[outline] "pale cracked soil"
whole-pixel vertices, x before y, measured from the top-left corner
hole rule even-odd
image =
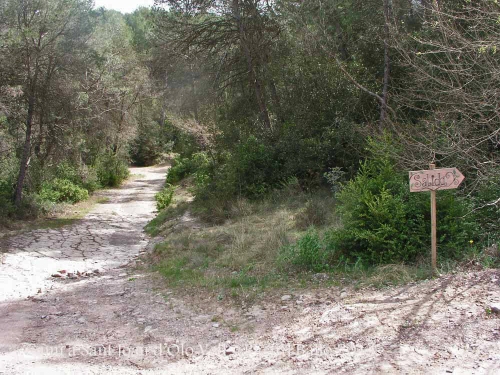
[[[104,192],[110,202],[99,205],[79,223],[56,230],[36,230],[10,239],[5,245],[8,251],[0,267],[0,374],[232,374],[249,373],[322,374],[350,373],[437,374],[496,374],[500,372],[500,317],[487,308],[500,300],[500,273],[496,270],[471,272],[443,276],[437,279],[388,289],[355,291],[350,289],[320,288],[281,292],[270,291],[250,305],[217,299],[217,294],[169,287],[160,278],[140,267],[140,254],[151,249],[141,227],[154,215],[153,194],[162,186],[165,168],[146,168],[131,171],[142,175],[121,188]],[[100,270],[86,277],[57,279],[50,277],[56,271],[83,272]]]

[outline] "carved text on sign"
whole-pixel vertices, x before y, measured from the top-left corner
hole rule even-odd
[[[445,168],[443,169],[439,169],[416,171],[409,172],[410,182],[410,192],[416,192],[439,190],[454,189],[458,187],[464,179],[463,175],[457,168]]]

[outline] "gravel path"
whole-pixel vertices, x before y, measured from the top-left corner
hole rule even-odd
[[[167,168],[132,168],[131,173],[140,176],[125,184],[122,188],[105,191],[99,194],[109,199],[107,203],[100,204],[79,223],[57,229],[40,229],[9,239],[0,245],[6,247],[7,252],[0,267],[0,301],[5,301],[22,298],[50,289],[54,281],[50,276],[62,270],[72,273],[98,271],[102,272],[127,262],[147,245],[147,241],[143,232],[144,225],[153,217],[154,207],[154,193],[162,187]]]

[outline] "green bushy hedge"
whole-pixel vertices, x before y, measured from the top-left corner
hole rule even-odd
[[[207,154],[203,152],[193,153],[192,157],[184,157],[178,156],[173,160],[172,165],[167,174],[166,182],[170,184],[174,184],[191,175],[194,175],[196,185],[200,186],[206,182],[207,174],[208,174],[209,162]]]
[[[178,183],[180,181],[184,178],[192,174],[195,170],[195,165],[191,159],[191,158],[179,156],[173,159],[172,165],[168,171],[166,181],[167,183],[172,184]]]
[[[215,163],[209,163],[207,159],[197,170],[203,172],[197,173],[197,180],[196,195],[197,199],[206,200],[214,199],[219,200],[233,199],[237,196],[243,196],[252,199],[262,198],[274,188],[281,186],[284,176],[281,172],[281,163],[275,153],[275,149],[253,136],[251,136],[236,146],[232,152],[219,153],[216,157]]]
[[[397,171],[390,159],[378,158],[363,162],[355,178],[345,184],[338,194],[338,213],[342,221],[342,227],[330,231],[322,239],[316,232],[309,232],[290,248],[284,250],[291,263],[316,270],[330,266],[341,259],[366,265],[385,264],[403,262],[410,263],[428,255],[430,246],[430,199],[428,193],[409,193],[408,174]],[[454,191],[441,191],[437,194],[438,216],[438,253],[441,258],[458,258],[468,249],[469,241],[478,239],[479,229],[472,215],[466,215],[472,210],[471,203]]]
[[[11,181],[7,180],[0,180],[0,209],[1,211],[0,216],[7,216],[13,213],[15,209],[13,201],[14,193],[14,187]]]
[[[114,154],[109,153],[99,157],[97,161],[95,166],[98,179],[100,184],[104,187],[115,187],[120,185],[129,175],[129,171],[127,163],[124,159]]]
[[[64,202],[71,203],[75,203],[84,200],[88,199],[89,195],[87,190],[75,184],[71,180],[57,178],[52,181],[44,183],[41,190],[38,195],[39,195],[40,199],[56,203]]]

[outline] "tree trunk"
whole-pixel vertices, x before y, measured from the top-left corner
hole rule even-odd
[[[282,124],[285,122],[281,106],[281,102],[279,96],[277,92],[276,85],[273,79],[271,79],[269,84],[270,86],[272,99],[274,104],[277,116],[278,121]]]
[[[253,86],[256,98],[260,111],[262,120],[267,128],[271,130],[271,123],[269,115],[265,101],[263,93],[263,89],[260,81],[254,66],[250,49],[248,45],[243,23],[241,19],[239,4],[239,0],[233,0],[233,14],[236,19],[242,48],[243,48],[247,63],[247,68],[250,75],[251,83]]]
[[[19,174],[18,176],[15,194],[15,202],[16,206],[19,206],[22,200],[23,188],[27,170],[31,149],[31,143],[32,125],[34,113],[35,101],[35,96],[33,92],[31,92],[28,101],[28,109],[26,123],[26,133],[24,145],[21,160]]]
[[[193,72],[192,71],[192,66],[191,69],[191,88],[193,101],[192,104],[192,108],[195,121],[197,122],[199,121],[198,108],[198,101],[197,97],[196,86]]]
[[[383,129],[387,116],[388,88],[390,75],[390,61],[388,40],[389,38],[389,16],[390,12],[389,5],[389,0],[383,0],[384,2],[384,61],[384,73],[383,77],[382,100],[380,106],[380,126],[381,130]]]

